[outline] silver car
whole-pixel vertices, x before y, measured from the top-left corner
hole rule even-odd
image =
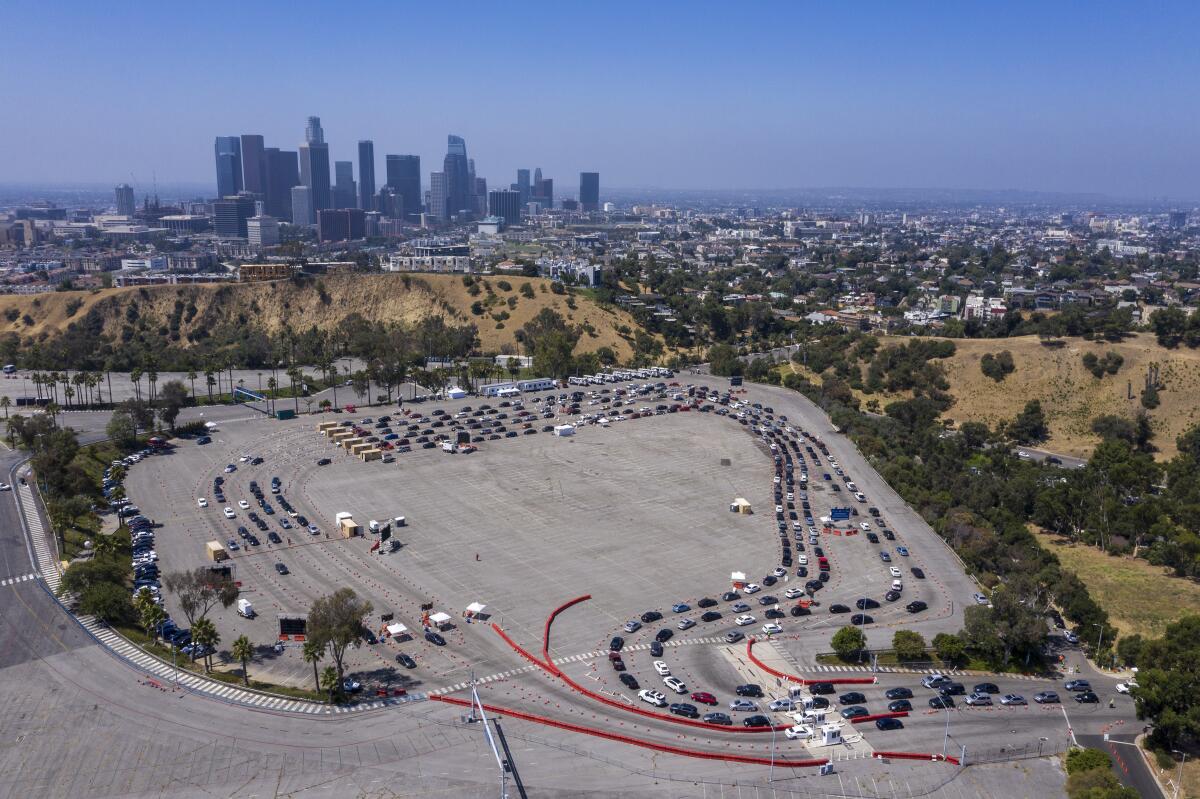
[[[758,707],[756,703],[746,699],[739,699],[730,703],[729,707],[731,711],[750,712],[754,712],[758,711]]]

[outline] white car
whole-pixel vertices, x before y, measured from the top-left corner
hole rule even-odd
[[[671,676],[663,677],[663,681],[666,686],[678,694],[683,694],[687,693],[687,687],[679,678]]]
[[[663,707],[667,705],[667,701],[665,695],[657,691],[650,689],[644,689],[638,692],[639,699],[644,702],[648,703],[657,707]]]
[[[782,513],[784,509],[782,505],[777,504],[775,507],[775,512],[778,514]]]
[[[1077,634],[1073,632],[1068,630],[1063,633],[1064,638],[1071,644],[1079,644],[1079,638]]]
[[[226,506],[223,510],[223,512],[226,518],[232,519],[236,517],[235,513],[231,507]]]
[[[864,531],[868,531],[871,529],[871,525],[867,522],[864,521],[859,524],[860,529]]]
[[[771,622],[763,625],[762,630],[763,633],[769,635],[783,632],[782,628],[779,624]]]
[[[769,710],[773,712],[791,712],[796,710],[795,702],[789,698],[783,698],[772,701],[769,705]]]
[[[736,617],[735,623],[739,626],[744,626],[756,623],[756,619],[753,615],[747,614]]]
[[[247,500],[238,500],[238,507],[244,510],[249,509],[250,506]]]
[[[973,596],[975,603],[981,605],[985,605],[989,604],[989,600],[987,596],[980,592],[976,592]]]
[[[1116,692],[1123,694],[1128,694],[1132,691],[1130,690],[1138,687],[1138,684],[1134,681],[1130,681],[1116,684]]]
[[[902,577],[902,573],[899,568],[893,566],[889,568],[889,572],[893,578],[897,578],[898,579]]]
[[[667,664],[663,661],[659,660],[653,662],[653,666],[658,675],[665,677],[671,675],[671,671]]]
[[[803,588],[797,587],[791,587],[785,593],[785,597],[789,599],[795,599],[804,596],[805,592]]]
[[[0,483],[0,491],[10,491],[12,486],[6,483]]]
[[[803,554],[799,554],[797,557],[797,565],[804,566],[808,565],[808,559],[807,555]]]
[[[208,502],[206,498],[200,497],[197,501],[199,508],[208,508]]]
[[[678,622],[677,627],[680,630],[686,630],[696,625],[696,622],[690,618],[683,618]]]
[[[795,725],[785,730],[785,737],[790,740],[807,739],[809,736],[809,729],[802,725]]]
[[[746,595],[753,594],[761,590],[761,585],[750,583],[746,584],[743,590]]]

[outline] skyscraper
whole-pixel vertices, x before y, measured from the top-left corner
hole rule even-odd
[[[450,202],[449,182],[445,172],[432,172],[430,178],[430,185],[428,215],[435,220],[445,221],[449,219],[449,214],[448,210]]]
[[[516,185],[517,189],[521,194],[521,204],[523,205],[530,201],[530,192],[531,186],[529,169],[517,169],[517,181]]]
[[[598,211],[600,207],[599,200],[599,174],[595,172],[581,172],[580,177],[579,202],[584,212]]]
[[[243,188],[242,181],[241,150],[240,139],[236,136],[217,136],[215,140],[214,150],[215,154],[217,189],[218,197],[235,196]]]
[[[264,151],[264,140],[262,135],[242,134],[240,141],[242,162],[243,190],[257,195],[261,198],[265,198],[266,190],[266,165]]]
[[[136,209],[136,205],[133,187],[126,184],[120,184],[115,187],[116,209],[118,215],[132,216]]]
[[[266,166],[266,194],[264,203],[267,214],[277,219],[292,220],[292,210],[291,189],[300,184],[297,151],[281,151],[277,148],[266,148],[263,153]]]
[[[402,198],[404,218],[409,221],[416,222],[421,211],[421,184],[420,157],[416,155],[386,155],[386,171],[387,185],[395,190]]]
[[[338,161],[334,163],[335,171],[335,182],[333,190],[335,208],[357,208],[356,187],[353,177],[353,163],[349,161]]]
[[[488,213],[492,216],[503,218],[506,226],[516,225],[520,223],[520,210],[521,206],[520,199],[521,194],[519,190],[494,190],[488,193]]]
[[[255,215],[255,201],[253,196],[247,193],[223,198],[214,202],[214,231],[219,238],[248,238],[247,220]]]
[[[314,224],[315,220],[312,204],[312,191],[310,187],[302,185],[297,185],[290,190],[291,206],[291,217],[293,225],[306,226]]]
[[[318,239],[323,242],[330,241],[340,241],[364,238],[365,214],[361,209],[350,208],[346,209],[328,209],[317,212]]]
[[[535,173],[535,179],[531,197],[532,201],[539,203],[545,209],[551,209],[554,207],[553,200],[553,179],[543,179],[541,176],[541,170],[537,169]]]
[[[359,200],[358,207],[367,212],[375,209],[374,203],[376,190],[375,179],[375,162],[373,140],[359,140],[358,145],[359,181],[358,187],[359,193]]]
[[[443,173],[447,189],[446,212],[438,218],[447,219],[464,211],[473,211],[474,205],[472,198],[473,186],[469,181],[469,166],[465,142],[461,137],[452,134],[447,137],[447,153],[444,159]]]
[[[311,116],[308,120],[305,133],[306,141],[299,149],[300,169],[301,182],[312,190],[312,207],[314,211],[330,208],[332,204],[328,145],[324,141],[324,136],[319,117]]]

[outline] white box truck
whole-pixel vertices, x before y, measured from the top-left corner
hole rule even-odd
[[[387,518],[381,521],[373,519],[369,521],[369,529],[372,534],[378,534],[390,528],[390,522]]]
[[[237,601],[237,613],[241,616],[249,619],[254,618],[256,614],[250,601],[240,597]]]

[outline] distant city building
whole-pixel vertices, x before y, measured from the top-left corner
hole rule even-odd
[[[358,189],[359,199],[358,207],[366,211],[375,210],[375,196],[376,192],[375,177],[375,162],[373,140],[359,140],[358,145],[358,153],[359,175]]]
[[[329,146],[325,143],[319,117],[309,117],[306,127],[306,141],[299,149],[300,171],[300,182],[312,190],[312,203],[314,211],[332,207],[332,196],[330,180]]]
[[[214,150],[215,154],[217,189],[217,197],[233,196],[242,191],[241,143],[238,136],[217,136],[215,140]]]
[[[214,228],[216,235],[220,238],[246,238],[248,234],[247,229],[247,220],[255,214],[255,201],[252,195],[243,193],[236,196],[222,198],[214,203]]]
[[[428,215],[434,220],[445,221],[449,219],[450,192],[446,172],[433,172],[430,176],[430,185]]]
[[[167,215],[160,218],[159,223],[162,227],[173,233],[180,234],[189,234],[202,232],[210,227],[209,217],[202,215],[184,214],[178,215]]]
[[[1169,227],[1176,230],[1185,228],[1187,221],[1187,213],[1183,211],[1171,211],[1169,214]]]
[[[553,196],[554,192],[553,183],[553,179],[544,179],[540,177],[540,169],[538,169],[536,178],[532,192],[532,200],[539,203],[544,209],[553,209],[554,205]]]
[[[416,155],[387,155],[386,160],[386,185],[396,190],[401,197],[404,217],[410,221],[416,222],[421,212],[421,184],[420,157]]]
[[[360,209],[350,208],[348,209],[323,209],[317,211],[318,239],[322,242],[354,240],[365,238],[365,213]]]
[[[118,215],[131,216],[136,212],[136,203],[133,188],[126,184],[120,184],[115,187],[116,209]]]
[[[263,135],[243,134],[240,141],[243,179],[242,190],[257,195],[260,199],[264,199],[267,191],[267,168]]]
[[[353,163],[349,161],[336,161],[334,165],[335,169],[335,183],[333,188],[334,208],[357,208],[357,190],[353,175]]]
[[[446,201],[445,210],[441,218],[448,219],[466,212],[473,213],[474,206],[473,195],[473,184],[471,180],[465,141],[462,137],[452,134],[447,136],[447,152],[444,159],[443,170],[446,192]]]
[[[390,219],[401,219],[405,216],[404,200],[399,191],[391,186],[385,185],[380,191],[375,202],[375,206],[382,215]]]
[[[600,207],[599,196],[599,172],[581,172],[580,176],[579,203],[584,212],[598,211]]]
[[[502,219],[506,226],[512,226],[520,224],[521,214],[521,192],[517,190],[502,190],[492,190],[488,194],[488,213],[492,216]]]
[[[314,209],[312,203],[312,191],[310,187],[302,185],[297,185],[290,190],[291,208],[291,220],[294,225],[303,226],[309,226],[315,223]]]
[[[530,173],[530,169],[517,169],[517,182],[515,185],[516,190],[520,193],[520,199],[522,207],[530,201],[531,190]]]
[[[142,269],[145,270],[167,270],[168,262],[166,256],[151,256],[142,258],[121,258],[121,269],[126,270]]]
[[[283,263],[259,263],[255,264],[244,264],[238,267],[237,274],[238,282],[258,282],[272,280],[288,279],[294,273],[295,269],[291,264]]]
[[[291,189],[300,184],[298,153],[294,151],[282,151],[277,148],[268,148],[263,152],[266,168],[266,192],[264,200],[264,209],[267,215],[283,220],[292,221],[291,203]]]
[[[279,223],[275,218],[268,216],[254,216],[247,220],[247,237],[250,244],[257,248],[275,246],[280,243]]]

